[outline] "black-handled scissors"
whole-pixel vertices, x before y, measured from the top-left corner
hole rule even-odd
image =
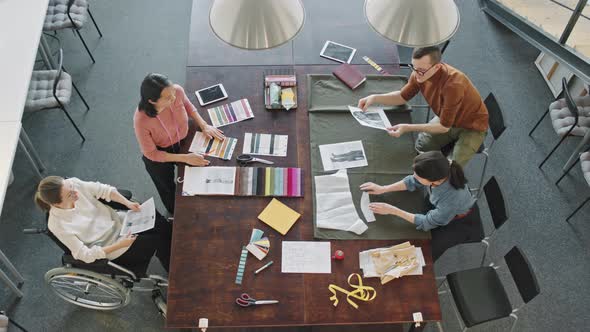
[[[257,300],[251,297],[246,293],[242,293],[240,297],[236,298],[236,304],[237,304],[243,307],[247,307],[256,305],[271,304],[275,304],[280,302],[277,300]]]
[[[264,159],[254,157],[251,155],[245,154],[241,154],[243,155],[238,155],[237,158],[238,163],[242,166],[246,165],[250,163],[258,162],[270,165],[274,164],[274,162]]]

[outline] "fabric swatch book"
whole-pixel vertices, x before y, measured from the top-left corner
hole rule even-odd
[[[271,202],[267,206],[260,214],[258,217],[261,221],[265,223],[280,233],[280,234],[285,235],[299,218],[300,214],[278,200],[273,198]]]
[[[217,166],[199,167],[193,167],[185,166],[184,174],[184,178],[181,182],[183,186],[182,192],[182,196],[207,195],[254,196],[299,197],[303,197],[303,179],[302,170],[298,168],[258,167],[221,167]]]
[[[190,152],[205,154],[205,155],[215,157],[226,160],[230,160],[238,141],[236,138],[227,137],[222,141],[218,139],[214,138],[208,138],[201,132],[196,132],[190,147],[189,148]]]
[[[208,109],[208,113],[210,117],[212,125],[217,128],[252,118],[254,118],[253,112],[247,99],[242,99],[237,101],[212,108]]]
[[[243,149],[243,154],[262,155],[270,156],[287,157],[288,135],[263,134],[257,133],[245,133]]]
[[[343,63],[334,69],[333,74],[350,88],[353,90],[359,86],[366,81],[366,77],[355,67],[346,63]]]

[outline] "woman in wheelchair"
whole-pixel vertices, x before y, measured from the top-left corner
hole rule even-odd
[[[123,217],[107,204],[112,205],[115,201],[121,209],[139,210],[140,205],[125,198],[114,187],[97,182],[88,182],[75,178],[64,179],[58,176],[48,176],[39,183],[35,197],[36,204],[42,209],[48,213],[48,229],[54,236],[70,250],[73,257],[86,263],[91,263],[97,260],[106,258],[119,265],[125,266],[139,275],[145,275],[148,265],[154,253],[167,272],[169,267],[172,226],[158,212],[154,228],[136,235],[128,234],[124,236],[119,235],[121,230]]]

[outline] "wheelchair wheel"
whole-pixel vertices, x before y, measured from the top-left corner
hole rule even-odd
[[[82,269],[63,267],[49,270],[45,275],[45,281],[58,296],[71,303],[83,307],[99,310],[112,310],[123,307],[129,303],[130,299],[130,290],[126,288],[119,282],[105,275]]]

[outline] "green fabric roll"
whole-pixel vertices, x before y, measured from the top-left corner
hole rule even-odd
[[[367,76],[366,82],[353,91],[332,75],[308,75],[310,137],[313,199],[314,209],[314,237],[324,239],[421,239],[430,237],[430,233],[416,230],[414,225],[398,217],[376,215],[376,221],[368,224],[369,229],[360,235],[345,231],[319,228],[315,227],[315,189],[314,176],[328,174],[334,172],[324,172],[318,145],[362,140],[368,163],[366,167],[347,169],[353,201],[360,217],[365,220],[360,207],[360,200],[362,193],[358,188],[363,182],[374,182],[382,185],[393,183],[412,173],[412,160],[416,155],[412,134],[406,134],[398,138],[391,138],[385,131],[366,127],[359,124],[349,112],[348,105],[356,105],[359,99],[374,93],[382,93],[398,90],[406,83],[407,79],[401,76]],[[426,203],[421,192],[400,192],[371,196],[371,202],[386,202],[413,213],[422,213],[426,211]],[[399,123],[411,123],[411,113],[406,104],[401,106],[386,108],[386,113],[392,125]]]

